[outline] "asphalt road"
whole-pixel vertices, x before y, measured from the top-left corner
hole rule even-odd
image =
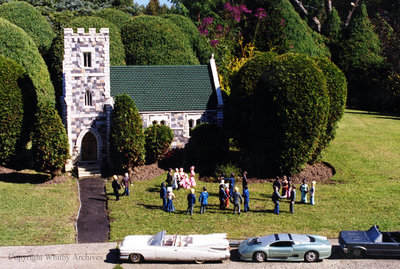
[[[113,268],[118,264],[116,247],[118,243],[96,243],[42,246],[26,246],[0,247],[0,268],[97,268]],[[267,262],[263,263],[245,262],[239,261],[236,248],[231,250],[231,259],[220,263],[207,263],[199,265],[190,263],[171,263],[151,262],[139,264],[134,264],[127,262],[120,264],[124,268],[176,268],[213,268],[220,269],[225,268],[229,269],[256,268],[353,268],[400,268],[400,259],[364,259],[356,260],[343,258],[337,244],[337,240],[330,240],[333,247],[333,253],[331,258],[315,263],[293,262]]]

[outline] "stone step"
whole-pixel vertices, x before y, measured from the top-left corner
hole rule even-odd
[[[78,168],[78,178],[89,177],[97,176],[101,176],[101,170],[99,164],[83,164],[85,165],[80,165]]]

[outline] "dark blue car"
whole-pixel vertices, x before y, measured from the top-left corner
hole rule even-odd
[[[400,231],[392,232],[380,232],[378,226],[373,226],[367,231],[341,231],[339,235],[339,242],[340,246],[346,255],[347,254],[353,258],[360,258],[371,255],[372,256],[376,255],[381,256],[400,256]]]

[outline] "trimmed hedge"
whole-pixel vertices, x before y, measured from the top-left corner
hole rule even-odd
[[[52,177],[58,174],[63,168],[69,156],[68,138],[60,117],[53,104],[44,102],[38,104],[38,111],[36,115],[32,140],[32,148],[35,167],[37,170],[50,173]]]
[[[326,131],[322,133],[320,138],[319,143],[313,154],[312,159],[308,162],[313,162],[318,161],[322,154],[323,150],[327,148],[329,144],[335,137],[336,130],[338,122],[340,121],[344,113],[345,109],[347,94],[347,82],[345,76],[341,70],[332,62],[328,58],[322,57],[315,57],[314,60],[322,71],[326,79],[330,106],[328,115]]]
[[[47,67],[36,46],[33,40],[29,37],[25,31],[11,23],[4,18],[0,18],[0,54],[2,54],[6,57],[11,59],[21,64],[26,71],[35,87],[38,101],[49,101],[53,103],[55,102],[54,90]]]
[[[115,25],[120,29],[121,29],[124,24],[132,18],[133,17],[129,14],[124,12],[118,9],[112,8],[107,8],[101,10],[97,12],[94,16],[102,18],[111,22]]]
[[[280,54],[289,52],[302,53],[311,56],[324,56],[329,57],[330,53],[328,48],[324,43],[324,37],[311,29],[295,10],[289,0],[266,0],[264,1],[267,16],[260,24],[257,35],[255,40],[255,44],[259,50],[264,51],[275,49]]]
[[[187,37],[174,23],[166,19],[159,17],[142,15],[133,18],[124,25],[121,30],[122,41],[125,48],[127,64],[132,65],[190,65],[199,64],[198,60],[194,54]]]
[[[241,122],[247,121],[245,128],[240,129],[240,133],[237,138],[245,159],[245,164],[253,173],[272,176],[282,174],[292,174],[299,171],[305,163],[309,161],[319,141],[321,134],[325,132],[326,128],[329,109],[329,101],[326,80],[323,73],[310,57],[300,54],[287,53],[271,59],[271,55],[262,57],[255,57],[243,66],[239,73],[237,88],[232,91],[251,95],[245,99],[247,103],[246,111],[240,111],[243,118]],[[253,77],[254,82],[248,85],[249,76]]]
[[[0,103],[2,104],[0,107],[0,163],[7,163],[15,155],[17,142],[19,139],[21,134],[23,122],[23,97],[18,82],[25,76],[25,71],[22,67],[12,60],[8,59],[1,55],[0,56]]]
[[[52,29],[46,18],[42,16],[40,12],[31,5],[25,2],[19,1],[14,1],[16,2],[11,2],[0,5],[0,17],[4,18],[16,25],[22,28],[33,40],[37,46],[40,51],[47,51],[50,47],[55,34]]]
[[[133,100],[128,95],[125,94],[117,96],[116,95],[114,108],[112,112],[111,121],[110,141],[111,147],[111,153],[112,159],[117,169],[121,168],[130,170],[137,166],[142,165],[145,159],[145,141],[142,123],[142,120]]]
[[[110,42],[110,64],[118,66],[119,65],[125,65],[125,56],[124,47],[121,41],[120,29],[110,21],[103,19],[99,17],[95,17],[83,16],[84,17],[79,17],[71,21],[68,25],[76,31],[77,28],[84,28],[87,33],[89,28],[96,28],[98,32],[100,28],[109,28]]]
[[[146,157],[146,163],[153,163],[163,159],[165,155],[169,150],[174,137],[174,134],[170,127],[165,125],[153,124],[144,130],[145,141]]]
[[[187,17],[181,15],[175,14],[166,14],[161,17],[173,22],[177,26],[179,27],[182,32],[186,35],[193,50],[196,56],[201,64],[208,64],[211,57],[212,51],[210,44],[204,36],[200,35],[198,30],[195,24]]]

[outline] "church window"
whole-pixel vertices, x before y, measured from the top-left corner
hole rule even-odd
[[[190,129],[194,127],[194,121],[195,120],[191,119],[189,121],[189,127]]]
[[[165,121],[163,119],[160,123],[161,125],[165,125]]]
[[[151,123],[154,125],[158,124],[158,122],[159,121],[155,120]]]
[[[83,53],[84,67],[92,67],[92,61],[91,52],[85,52]]]
[[[85,95],[85,106],[93,106],[92,99],[92,95],[90,91],[88,90],[86,90]]]
[[[201,123],[201,119],[197,119],[196,122],[196,126],[200,124]]]

